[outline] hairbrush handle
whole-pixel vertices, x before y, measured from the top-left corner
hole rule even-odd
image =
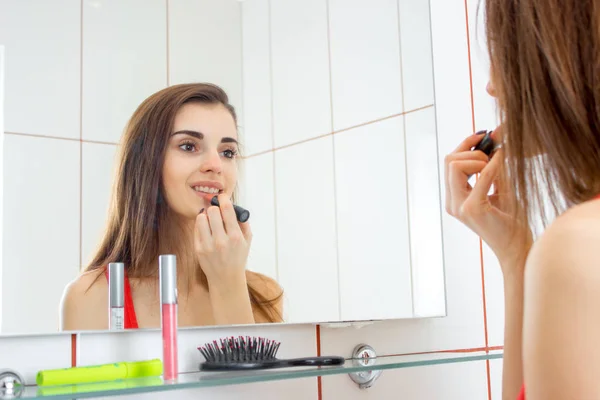
[[[247,221],[249,218],[250,214],[248,210],[244,209],[244,208],[234,204],[233,207],[238,221],[243,223]],[[211,205],[219,207],[219,205],[218,196],[214,196],[211,200]]]
[[[317,357],[310,357],[278,360],[280,367],[293,366],[327,366],[342,365],[345,363],[345,359],[343,357],[335,356],[319,356]]]
[[[344,357],[332,356],[322,356],[320,357],[312,357],[289,359],[282,359],[260,360],[233,362],[235,361],[207,361],[200,363],[199,371],[234,371],[255,370],[303,366],[328,366],[343,365],[345,361]]]

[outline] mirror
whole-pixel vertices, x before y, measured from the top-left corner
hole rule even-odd
[[[250,211],[251,244],[245,268],[275,281],[283,290],[283,323],[326,322],[445,316],[445,300],[439,172],[435,116],[433,64],[428,0],[6,0],[0,0],[0,46],[4,46],[3,198],[0,333],[57,332],[60,306],[65,289],[91,263],[105,232],[112,189],[127,123],[139,105],[154,93],[179,84],[206,82],[222,87],[236,111],[240,154],[236,159],[236,203]],[[148,305],[133,282],[133,299],[141,328],[150,326],[158,311],[158,288],[148,292]],[[201,296],[184,307],[180,288],[180,313],[193,313],[190,324],[211,325],[219,318],[204,318],[201,311],[211,309]],[[107,313],[105,280],[103,301],[89,306]],[[217,157],[216,164],[233,161]],[[214,132],[225,136],[222,126]]]

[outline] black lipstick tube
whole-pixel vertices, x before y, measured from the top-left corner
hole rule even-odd
[[[247,221],[248,220],[250,216],[250,212],[242,207],[234,204],[233,206],[238,221],[243,223]],[[219,207],[219,203],[218,198],[219,197],[215,196],[211,199],[211,205]]]

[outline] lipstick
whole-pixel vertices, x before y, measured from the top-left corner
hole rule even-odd
[[[163,356],[164,372],[163,376],[164,380],[172,380],[176,379],[178,374],[177,335],[177,282],[176,259],[176,255],[159,255],[159,276],[160,290],[161,312],[161,323],[163,346]]]
[[[249,211],[240,206],[234,204],[233,207],[238,221],[243,223],[247,221],[248,220],[250,215]],[[214,196],[211,200],[211,205],[215,206],[219,206],[218,196]]]

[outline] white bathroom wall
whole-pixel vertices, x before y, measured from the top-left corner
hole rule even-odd
[[[502,288],[495,259],[481,246],[478,238],[457,221],[443,213],[443,228],[447,316],[443,318],[385,322],[361,327],[322,327],[318,336],[310,325],[274,326],[261,331],[265,336],[285,335],[285,348],[296,354],[314,355],[315,348],[311,340],[320,340],[321,354],[349,355],[356,344],[364,342],[373,345],[379,354],[398,354],[437,350],[473,351],[502,345]],[[476,129],[493,127],[492,120],[475,120],[481,110],[490,105],[488,99],[480,93],[487,79],[487,72],[474,64],[475,47],[482,43],[481,36],[476,43],[473,29],[476,0],[461,1],[431,0],[432,32],[438,138],[438,158],[442,172],[444,155],[454,149],[461,140]],[[465,399],[500,399],[502,360],[385,371],[372,389],[360,390],[344,375],[321,378],[315,390],[315,379],[228,387],[211,389],[211,396],[216,393],[232,398],[261,396],[267,392],[272,398],[301,399],[394,399],[403,397],[452,400]],[[25,371],[51,367],[66,367],[70,365],[71,345],[70,340],[47,335],[41,339],[0,337],[0,353],[6,366]],[[142,348],[149,346],[142,339],[144,332],[129,332],[121,334],[103,334],[97,343],[108,349],[117,348],[123,341],[118,335],[130,336],[130,345]],[[209,338],[240,334],[244,330],[224,329],[199,330],[197,343]],[[196,352],[188,347],[179,351]],[[147,350],[149,356],[158,350]],[[298,334],[293,339],[287,332]],[[106,358],[91,358],[89,362]],[[85,336],[83,341],[95,339]],[[267,138],[265,147],[271,146]],[[17,348],[18,352],[7,351]]]

